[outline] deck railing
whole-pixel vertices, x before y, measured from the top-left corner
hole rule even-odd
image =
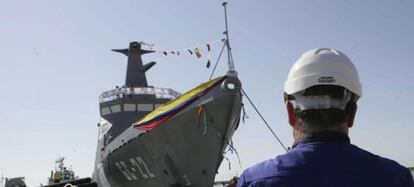
[[[155,98],[160,98],[173,99],[181,95],[180,94],[180,93],[168,88],[164,88],[144,87],[125,87],[121,88],[117,88],[113,90],[106,91],[101,94],[99,98],[100,103],[110,101],[115,99],[125,97],[128,95],[154,95],[157,97]]]

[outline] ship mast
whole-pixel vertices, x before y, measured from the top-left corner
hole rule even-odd
[[[222,4],[224,8],[225,18],[225,30],[223,33],[226,37],[225,43],[227,52],[228,62],[228,69],[227,76],[232,77],[237,77],[238,74],[236,70],[235,69],[232,55],[230,43],[229,36],[228,26],[227,15],[227,2],[223,2]]]
[[[128,87],[147,87],[148,85],[145,73],[148,70],[154,65],[155,65],[155,62],[151,62],[149,63],[144,65],[142,61],[141,55],[148,53],[155,52],[153,51],[141,49],[141,44],[138,42],[134,41],[129,44],[129,48],[121,49],[112,49],[112,51],[121,53],[127,56],[128,58],[127,70],[125,82],[125,86]]]

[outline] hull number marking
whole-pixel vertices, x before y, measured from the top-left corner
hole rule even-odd
[[[129,159],[130,167],[126,162],[122,161],[116,162],[115,164],[119,171],[123,174],[126,179],[130,181],[134,180],[138,180],[138,178],[136,174],[138,174],[143,178],[145,179],[154,178],[156,177],[154,173],[151,172],[144,160],[140,157],[135,157],[137,158],[131,158]]]

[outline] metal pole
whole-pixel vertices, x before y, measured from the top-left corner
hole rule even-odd
[[[235,70],[231,55],[232,55],[231,50],[229,38],[228,24],[227,17],[227,6],[226,8],[227,2],[223,2],[222,4],[224,8],[225,18],[225,31],[226,32],[222,33],[226,35],[226,39],[225,43],[227,47],[228,63],[228,67],[229,69],[227,73],[228,76],[237,76],[237,72]]]

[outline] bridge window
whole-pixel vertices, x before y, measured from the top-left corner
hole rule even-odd
[[[101,115],[107,115],[111,113],[110,109],[107,107],[105,107],[101,109]]]
[[[138,104],[138,111],[152,111],[153,109],[153,105],[151,104]]]
[[[136,104],[123,104],[124,111],[136,111]]]
[[[121,107],[118,103],[118,105],[114,105],[110,107],[110,108],[112,112],[112,113],[116,113],[121,111]]]

